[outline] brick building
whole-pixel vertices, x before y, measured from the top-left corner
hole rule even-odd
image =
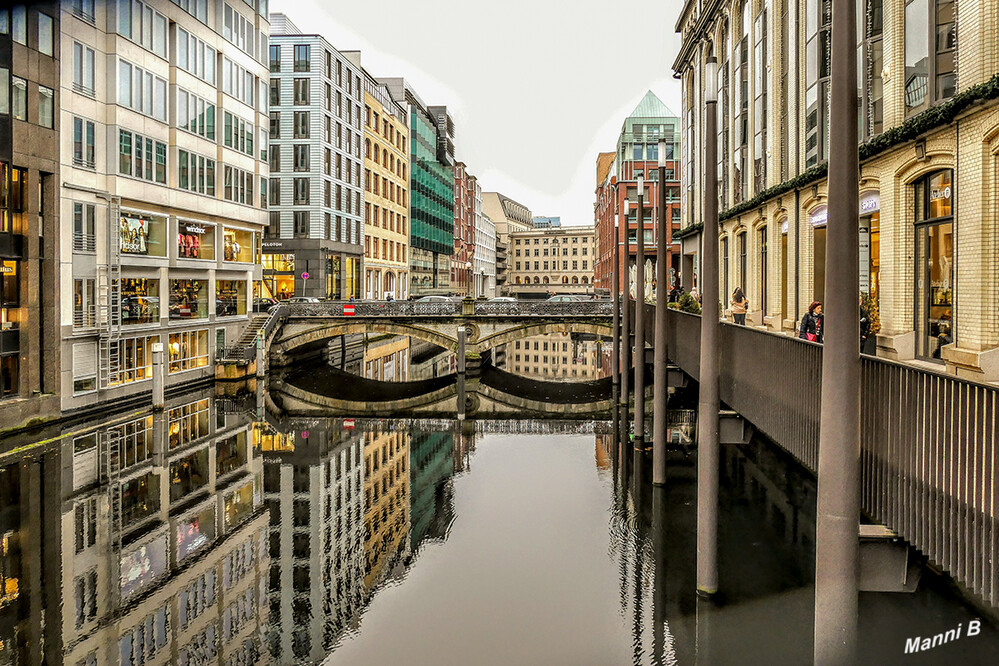
[[[454,168],[454,253],[451,257],[451,285],[454,292],[463,296],[469,294],[470,278],[472,274],[472,263],[475,246],[475,219],[477,178],[468,174],[466,165],[462,162],[457,162]]]
[[[859,88],[860,136],[860,289],[879,307],[880,329],[873,352],[891,359],[926,361],[961,376],[999,382],[999,263],[999,225],[995,186],[999,155],[999,16],[997,4],[928,0],[892,3],[864,0],[858,37],[860,70],[865,73]],[[826,163],[833,134],[828,105],[829,68],[825,48],[832,28],[829,11],[810,14],[811,2],[726,2],[710,5],[688,0],[676,23],[683,42],[674,66],[683,88],[683,280],[694,274],[703,206],[701,190],[704,62],[711,48],[718,59],[720,259],[720,297],[726,304],[735,285],[743,287],[750,302],[749,323],[790,332],[811,301],[823,299],[827,201]]]

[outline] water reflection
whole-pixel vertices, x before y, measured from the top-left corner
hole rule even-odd
[[[721,596],[712,604],[697,599],[695,592],[696,458],[686,439],[692,428],[687,411],[674,412],[666,486],[651,488],[649,458],[624,436],[623,420],[503,420],[308,418],[266,412],[203,392],[173,398],[163,412],[122,414],[90,427],[71,426],[27,450],[0,443],[0,539],[0,666],[36,663],[100,666],[114,664],[419,664],[564,663],[705,664],[806,663],[811,662],[815,482],[777,448],[760,441],[723,448],[719,552]],[[916,594],[862,594],[860,619],[863,663],[897,663],[908,637],[933,635],[977,616],[927,572]],[[985,625],[980,635],[905,658],[918,664],[953,659],[982,664],[999,649],[997,630]]]

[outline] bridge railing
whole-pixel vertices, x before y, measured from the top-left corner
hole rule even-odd
[[[346,301],[327,301],[318,303],[293,303],[280,305],[283,314],[292,317],[340,317],[345,316],[368,317],[429,316],[456,317],[463,315],[463,303],[459,301],[422,302],[418,301],[395,301],[387,302],[365,301],[351,303]],[[612,316],[612,303],[603,301],[559,302],[538,301],[502,302],[476,301],[473,306],[473,316]],[[354,314],[346,314],[352,309]]]
[[[996,521],[999,479],[999,388],[872,356],[861,357],[861,434],[862,504],[865,511],[895,531],[991,605],[999,607],[999,526]],[[722,323],[720,338],[720,398],[812,471],[817,470],[820,414],[822,346],[783,335]],[[669,311],[669,356],[690,375],[697,371],[700,317]]]

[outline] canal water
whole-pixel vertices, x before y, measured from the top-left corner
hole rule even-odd
[[[763,440],[724,449],[721,470],[719,563],[721,595],[711,603],[695,596],[696,465],[688,396],[676,395],[666,486],[652,488],[649,455],[620,434],[619,424],[577,414],[571,419],[382,419],[282,412],[261,385],[254,394],[229,385],[172,396],[162,412],[139,409],[0,441],[0,666],[43,663],[94,666],[117,664],[462,664],[808,664],[812,655],[815,480],[780,450]],[[926,568],[914,593],[861,593],[859,664],[997,664],[999,630],[953,591],[947,580]],[[354,366],[369,381],[413,381],[414,358],[408,351],[372,373]],[[917,654],[905,654],[906,642],[959,628],[962,637]],[[571,361],[547,378],[573,382]],[[562,355],[561,340],[549,342],[549,356]],[[515,364],[516,348],[506,350],[506,364]]]

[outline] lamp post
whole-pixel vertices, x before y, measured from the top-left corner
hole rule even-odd
[[[668,354],[666,337],[668,290],[668,241],[672,241],[665,200],[666,142],[665,138],[660,138],[658,146],[658,214],[657,239],[656,296],[654,351],[653,447],[653,485],[663,485],[666,481],[666,471],[665,452],[667,436],[668,365]]]
[[[859,283],[859,227],[856,214],[859,207],[859,172],[856,70],[856,3],[852,0],[833,0],[830,115],[844,140],[831,142],[829,161],[825,307],[828,315],[823,334],[822,383],[817,477],[815,626],[814,663],[831,664],[854,663],[857,637],[860,486],[860,430]]]
[[[717,518],[720,450],[719,445],[719,348],[718,201],[717,166],[717,60],[714,55],[707,57],[704,70],[705,126],[704,220],[702,235],[702,302],[698,416],[697,551],[697,593],[703,596],[712,596],[718,590],[717,558]]]
[[[624,408],[624,426],[627,433],[627,425],[628,411],[630,404],[629,374],[630,370],[630,360],[629,355],[631,342],[630,337],[630,274],[629,261],[630,245],[628,235],[628,213],[629,201],[625,198],[621,204],[621,232],[624,238],[624,249],[623,264],[620,269],[623,274],[623,289],[621,347],[621,403]]]
[[[466,278],[466,297],[475,298],[471,291],[472,273],[472,263],[468,261],[465,262]]]
[[[612,274],[611,292],[613,313],[612,324],[611,366],[612,384],[615,402],[619,399],[620,375],[620,296],[619,292],[620,278],[620,263],[619,258],[620,248],[619,225],[619,212],[615,205],[616,201],[611,201],[612,215],[614,216]]]
[[[637,179],[637,229],[635,330],[634,365],[635,378],[634,382],[635,390],[635,423],[634,430],[636,447],[642,447],[644,439],[645,372],[645,330],[644,326],[645,294],[645,255],[644,232],[644,177],[640,175]]]

